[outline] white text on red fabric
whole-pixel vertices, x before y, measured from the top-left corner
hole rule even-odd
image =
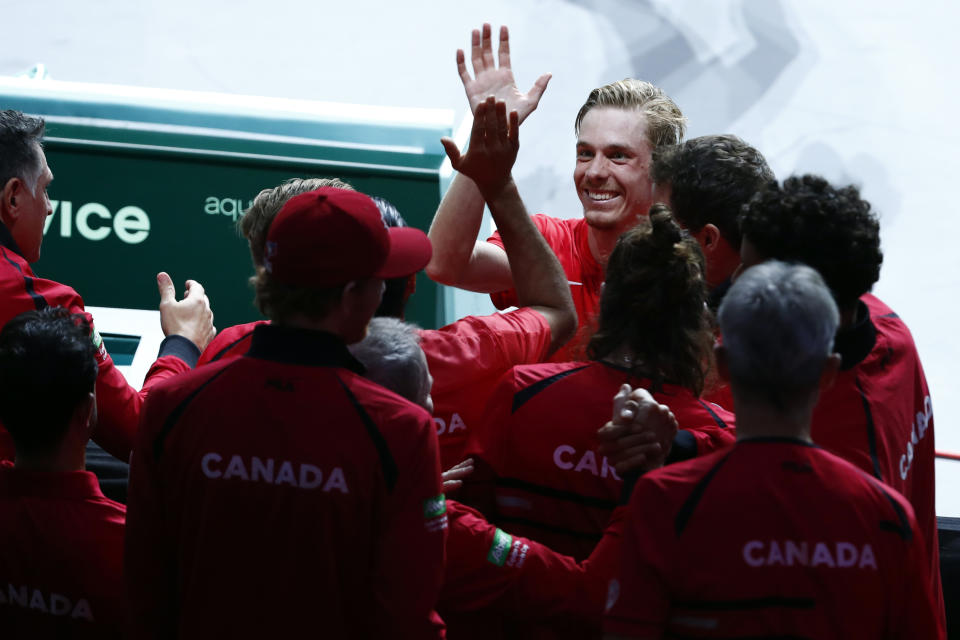
[[[609,464],[608,459],[602,455],[600,464],[598,468],[597,455],[593,450],[588,450],[580,454],[574,447],[567,445],[560,445],[553,452],[553,462],[559,468],[565,470],[584,471],[598,477],[606,478],[610,476],[619,481],[621,479],[617,474],[613,466]]]
[[[0,586],[0,604],[14,606],[18,606],[42,613],[57,616],[68,616],[74,619],[80,619],[90,622],[94,622],[93,616],[90,605],[86,599],[82,598],[75,603],[65,596],[57,593],[51,593],[47,594],[37,589],[21,585],[6,584]]]
[[[865,568],[878,569],[873,549],[869,543],[860,546],[847,542],[837,542],[833,543],[819,542],[811,544],[805,541],[777,540],[764,541],[754,540],[746,543],[743,548],[743,557],[745,562],[752,567],[770,566],[848,568]]]
[[[261,458],[253,456],[247,460],[238,455],[232,455],[225,467],[223,455],[211,451],[201,458],[201,470],[206,477],[213,479],[229,480],[233,479],[279,485],[286,485],[303,489],[320,489],[325,492],[336,490],[346,494],[349,490],[341,467],[334,467],[326,473],[326,478],[323,470],[313,464],[299,463],[295,465],[289,461],[276,461],[272,458]]]
[[[915,452],[915,448],[924,437],[929,427],[933,416],[932,411],[932,404],[929,394],[924,398],[922,411],[918,411],[912,426],[909,439],[906,445],[906,452],[901,456],[899,466],[900,474],[902,479],[906,480],[908,474],[914,459]]]

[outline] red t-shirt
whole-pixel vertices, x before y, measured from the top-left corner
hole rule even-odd
[[[606,458],[597,452],[597,431],[611,418],[613,397],[624,383],[649,389],[649,380],[631,377],[627,371],[602,362],[576,362],[561,364],[549,363],[514,367],[503,379],[492,397],[481,431],[472,433],[467,452],[483,461],[495,478],[486,491],[494,495],[483,496],[484,487],[470,489],[474,501],[491,511],[491,519],[504,528],[538,541],[559,552],[581,559],[586,558],[597,542],[621,496],[622,482]],[[657,401],[670,407],[698,455],[732,444],[735,438],[733,415],[719,407],[701,401],[688,390],[674,385],[664,385],[663,391],[652,394]],[[476,483],[485,481],[482,472]]]
[[[136,637],[280,637],[316,630],[332,637],[441,637],[443,628],[433,611],[442,578],[447,519],[441,486],[436,434],[430,416],[422,409],[355,373],[361,368],[340,339],[325,333],[268,325],[255,328],[247,355],[206,366],[161,385],[149,395],[131,466],[126,553],[127,585]]]
[[[123,596],[122,563],[125,506],[103,497],[94,474],[87,472],[34,472],[15,469],[8,463],[0,463],[0,626],[6,638],[120,638],[127,613]]]
[[[584,218],[570,219],[559,219],[536,213],[531,218],[557,257],[563,268],[570,285],[571,293],[578,318],[578,328],[574,337],[549,359],[553,362],[566,362],[585,359],[586,355],[585,347],[597,326],[601,288],[604,280],[604,269],[596,260],[589,248],[588,235],[589,228]],[[504,309],[518,304],[515,289],[510,289],[491,294],[491,300],[497,308]],[[503,243],[497,231],[487,241],[503,249]]]
[[[448,469],[464,459],[469,430],[478,428],[488,400],[501,376],[514,365],[544,361],[549,350],[551,334],[546,318],[539,312],[529,308],[521,308],[509,313],[497,313],[487,316],[468,316],[438,330],[420,330],[421,345],[434,381],[432,392],[435,422],[438,434],[442,469]],[[210,344],[200,357],[199,365],[241,355],[249,349],[250,337],[255,327],[268,321],[260,321],[224,329]]]
[[[763,638],[778,637],[830,639],[943,638],[932,595],[923,540],[909,503],[894,491],[839,458],[815,446],[781,437],[740,441],[733,449],[666,467],[641,477],[633,493],[623,546],[620,577],[610,583],[605,632],[632,637]]]
[[[450,528],[447,544],[447,563],[438,611],[447,623],[450,637],[490,640],[502,636],[503,629],[514,629],[521,624],[537,621],[552,621],[567,625],[574,624],[595,632],[599,631],[608,583],[617,570],[625,515],[625,507],[615,509],[601,541],[585,561],[578,563],[575,559],[558,553],[532,540],[513,535],[489,523],[479,512],[452,500],[447,500]]]
[[[143,399],[155,384],[178,373],[189,370],[199,353],[195,345],[180,336],[169,337],[162,343],[159,356],[148,372],[140,393],[130,387],[122,373],[117,369],[94,327],[92,336],[98,347],[97,356],[99,368],[96,387],[98,422],[92,437],[98,445],[124,462],[129,459]],[[0,327],[23,312],[58,306],[63,307],[74,313],[83,313],[93,328],[92,318],[85,312],[82,298],[71,287],[35,276],[30,266],[18,253],[6,227],[0,222]],[[0,425],[0,460],[14,460],[14,449],[9,434]]]
[[[434,383],[432,393],[434,404],[434,417],[440,444],[442,469],[447,469],[466,458],[465,450],[471,430],[479,429],[488,402],[500,378],[514,365],[541,362],[547,357],[552,333],[545,317],[531,308],[522,308],[509,313],[497,313],[487,316],[469,316],[437,330],[420,330],[421,342]]]

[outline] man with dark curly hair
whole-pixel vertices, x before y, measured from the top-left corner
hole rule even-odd
[[[706,280],[710,293],[709,305],[716,310],[730,284],[730,277],[739,265],[741,237],[738,220],[742,208],[754,194],[775,178],[762,154],[737,136],[725,134],[696,137],[681,144],[661,147],[654,150],[651,174],[654,184],[654,196],[657,201],[668,203],[677,221],[690,232],[700,245],[706,261]]]
[[[934,444],[933,416],[930,395],[918,354],[909,329],[896,313],[869,292],[879,276],[882,259],[878,220],[855,186],[836,188],[819,176],[807,175],[786,179],[782,185],[772,183],[752,199],[741,217],[743,270],[767,259],[801,262],[817,269],[831,290],[841,314],[834,348],[842,357],[841,370],[834,385],[823,393],[812,418],[812,440],[858,467],[895,488],[911,501],[926,542],[935,594],[943,616],[935,509]]]

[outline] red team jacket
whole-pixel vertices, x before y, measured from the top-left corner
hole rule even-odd
[[[83,639],[120,638],[127,612],[123,599],[122,562],[125,507],[102,496],[95,476],[88,472],[33,472],[14,469],[9,462],[0,463],[0,629],[6,638],[72,638]]]
[[[780,438],[759,438],[738,442],[732,449],[663,468],[641,477],[633,493],[623,545],[620,577],[610,584],[605,632],[632,637],[762,638],[871,639],[932,639],[946,637],[931,592],[925,543],[909,503],[895,491],[821,448],[800,441]]]
[[[122,373],[117,369],[94,328],[93,339],[99,348],[97,354],[99,369],[96,385],[98,422],[93,439],[109,453],[124,461],[129,459],[143,400],[152,387],[161,381],[191,368],[199,354],[196,346],[188,340],[179,336],[169,336],[161,345],[159,357],[149,370],[140,393],[129,386]],[[85,313],[82,298],[71,287],[35,276],[30,266],[20,254],[6,227],[0,222],[0,328],[19,313],[56,306],[64,307],[74,313]],[[0,425],[0,459],[12,460],[14,456],[13,445],[8,433]],[[85,314],[92,327],[92,318]]]
[[[434,381],[432,392],[434,404],[434,420],[439,440],[442,469],[448,469],[464,459],[468,435],[472,429],[478,428],[488,400],[501,376],[515,364],[543,361],[548,353],[551,340],[550,328],[543,315],[531,308],[521,308],[509,313],[466,317],[438,330],[420,330],[421,343]],[[210,343],[199,359],[199,365],[241,355],[248,350],[253,328],[267,320],[226,328]]]
[[[588,240],[588,226],[584,218],[570,219],[559,219],[536,213],[531,218],[560,262],[567,277],[578,318],[578,328],[574,337],[550,358],[550,362],[566,362],[585,359],[586,355],[585,346],[596,329],[599,312],[600,293],[605,276],[603,267],[597,262],[590,250]],[[505,309],[518,304],[515,289],[510,289],[491,294],[491,300],[498,309]],[[487,241],[503,249],[503,243],[497,231]]]
[[[482,460],[494,475],[491,497],[495,502],[491,519],[504,528],[536,540],[560,552],[581,560],[587,557],[598,541],[621,495],[623,483],[605,457],[598,453],[596,431],[610,419],[613,397],[623,383],[649,388],[649,380],[632,378],[627,371],[599,361],[515,366],[502,380],[494,394],[481,431],[472,433],[468,453]],[[692,455],[699,455],[731,444],[735,439],[733,415],[718,406],[707,404],[682,387],[664,385],[663,391],[653,394],[656,400],[670,407],[692,445]],[[487,500],[484,508],[493,507]]]
[[[127,585],[136,637],[277,637],[316,632],[332,637],[442,637],[442,624],[432,612],[442,579],[447,518],[441,487],[435,430],[427,412],[360,376],[362,369],[339,338],[323,333],[268,325],[255,328],[247,355],[204,366],[157,387],[148,398],[131,466],[126,551]]]
[[[450,638],[488,640],[503,637],[503,632],[521,622],[556,620],[585,623],[593,629],[599,628],[609,580],[615,575],[620,555],[620,547],[626,510],[623,506],[615,509],[601,541],[587,559],[582,562],[556,552],[532,540],[513,535],[491,524],[478,512],[453,500],[447,500],[450,528],[447,544],[447,564],[438,609],[448,626]]]
[[[814,442],[851,463],[897,490],[911,502],[923,535],[928,553],[928,569],[939,610],[944,612],[940,574],[939,549],[935,508],[935,464],[934,425],[930,393],[913,339],[906,324],[886,305],[870,293],[861,297],[862,320],[853,327],[838,333],[835,348],[843,357],[842,369],[833,385],[823,392],[813,415],[811,435]]]

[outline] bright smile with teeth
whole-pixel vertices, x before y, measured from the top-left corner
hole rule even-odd
[[[599,201],[603,201],[611,199],[618,196],[619,194],[612,192],[605,191],[601,192],[586,190],[585,191],[588,197],[593,200]]]

